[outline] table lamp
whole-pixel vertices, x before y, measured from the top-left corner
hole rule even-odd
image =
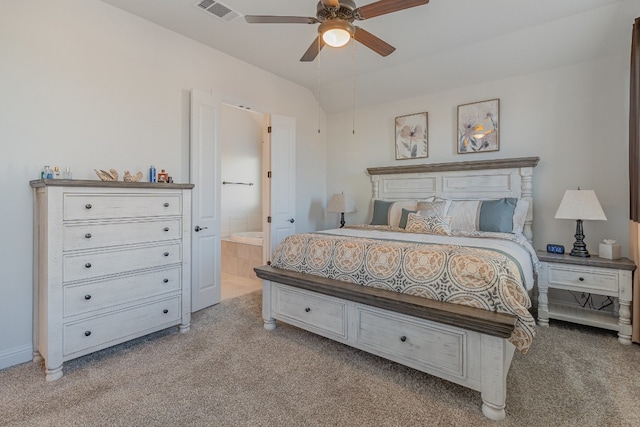
[[[342,193],[333,194],[331,198],[327,207],[327,212],[334,213],[341,213],[340,228],[343,228],[345,224],[344,213],[356,212],[355,202],[351,197]]]
[[[557,211],[555,215],[555,219],[575,219],[577,223],[575,236],[576,240],[570,255],[581,257],[591,257],[584,242],[583,225],[583,220],[605,220],[607,219],[593,190],[581,190],[566,190]]]

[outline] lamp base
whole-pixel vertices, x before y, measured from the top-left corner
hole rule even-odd
[[[570,253],[571,256],[582,257],[590,257],[589,253],[584,242],[584,238],[582,220],[578,219],[576,226],[576,233],[574,236],[576,240],[573,245],[573,249]]]
[[[341,213],[340,228],[343,228],[345,224],[344,213]]]

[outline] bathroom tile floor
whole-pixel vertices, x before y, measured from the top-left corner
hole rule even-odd
[[[251,292],[262,289],[262,282],[259,278],[251,279],[227,273],[222,273],[221,278],[222,283],[221,290],[221,296],[222,300],[232,298]]]

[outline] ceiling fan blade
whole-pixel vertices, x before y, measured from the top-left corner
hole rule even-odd
[[[395,51],[395,47],[394,47],[382,40],[376,36],[361,28],[356,26],[356,30],[353,37],[356,40],[377,53],[382,56],[385,57]]]
[[[339,1],[337,0],[321,0],[322,4],[326,7],[331,7],[338,8],[339,6]]]
[[[379,0],[379,1],[357,8],[353,11],[356,19],[361,20],[367,19],[382,15],[391,13],[409,8],[427,4],[430,0]]]
[[[245,19],[247,23],[291,23],[314,24],[319,21],[314,17],[309,17],[287,16],[276,16],[254,15],[246,15]]]
[[[302,62],[309,62],[314,60],[318,55],[320,50],[324,47],[325,43],[323,39],[319,34],[309,47],[300,60]]]

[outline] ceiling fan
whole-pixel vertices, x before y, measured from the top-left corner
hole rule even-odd
[[[314,41],[309,47],[300,60],[304,62],[313,61],[325,44],[334,47],[344,46],[352,38],[366,46],[382,56],[386,56],[392,53],[396,48],[381,39],[352,23],[356,20],[363,20],[417,6],[427,4],[430,0],[381,0],[358,8],[353,0],[320,0],[317,5],[316,17],[282,16],[248,15],[244,17],[247,23],[292,23],[313,24],[320,23],[318,30],[318,35]]]

